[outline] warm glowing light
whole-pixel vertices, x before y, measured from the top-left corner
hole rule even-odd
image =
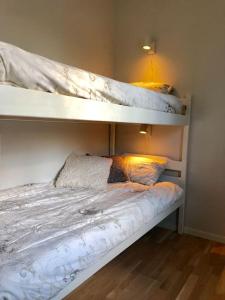
[[[151,46],[147,45],[145,45],[144,44],[143,49],[148,51],[151,50]]]
[[[165,160],[167,160],[166,158],[162,157],[154,156],[148,157],[148,155],[145,156],[145,155],[138,156],[138,154],[136,155],[128,155],[127,158],[127,162],[131,164],[146,163],[152,162],[156,162],[160,164],[165,164]]]
[[[142,156],[127,156],[127,159],[129,163],[131,163],[135,164],[140,163],[149,162],[150,159]]]
[[[145,131],[139,131],[140,134],[147,134],[147,132]]]

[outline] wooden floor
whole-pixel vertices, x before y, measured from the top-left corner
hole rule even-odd
[[[220,300],[225,299],[225,245],[194,237],[187,235],[180,236],[176,233],[162,229],[156,228],[130,247],[105,267],[98,272],[80,287],[72,294],[65,299],[68,300],[99,300],[103,299],[112,300],[170,300],[174,299],[179,300],[199,300]]]

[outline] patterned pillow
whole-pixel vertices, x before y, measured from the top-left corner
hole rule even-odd
[[[110,170],[112,163],[112,159],[94,156],[79,156],[73,153],[67,158],[67,159],[65,164],[56,181],[56,187],[82,187],[98,189],[107,189],[107,182],[109,175]]]
[[[165,169],[168,162],[169,161],[165,158],[158,158],[139,156],[129,156],[131,155],[125,156],[126,158],[126,171],[130,181],[135,182],[149,186],[155,183],[159,178],[162,173]]]
[[[166,84],[162,83],[150,82],[133,82],[132,85],[147,89],[157,92],[165,94],[172,94],[173,90],[173,86]]]
[[[111,157],[113,161],[110,171],[109,177],[108,179],[108,183],[110,183],[125,182],[129,180],[129,179],[125,171],[125,162],[126,158],[122,156],[114,156],[112,157]]]

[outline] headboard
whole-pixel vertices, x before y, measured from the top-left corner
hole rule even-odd
[[[179,184],[185,191],[186,187],[187,162],[188,151],[188,147],[189,131],[190,125],[191,103],[191,96],[192,95],[188,94],[181,98],[182,100],[183,105],[184,103],[186,109],[185,113],[188,119],[188,124],[184,126],[183,127],[182,140],[181,142],[182,144],[180,148],[181,150],[181,156],[180,154],[181,159],[180,161],[176,161],[171,159],[169,159],[169,161],[167,169],[161,177],[161,180],[166,181],[170,181]],[[116,147],[115,143],[116,139],[116,127],[115,123],[112,123],[109,128],[109,153],[111,154],[115,154],[116,152]],[[140,155],[147,156],[143,154],[142,154],[138,154],[138,156],[142,156]]]
[[[166,171],[161,175],[160,180],[164,181],[168,181],[176,183],[183,188],[185,187],[185,181],[183,181],[183,178],[184,174],[182,174],[184,171],[183,165],[183,161],[177,161],[169,159],[168,165]]]

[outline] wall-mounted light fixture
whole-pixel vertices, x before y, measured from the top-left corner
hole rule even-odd
[[[142,50],[146,53],[152,55],[156,53],[156,44],[155,40],[151,40],[151,39],[147,37],[142,44]]]
[[[152,125],[145,124],[141,124],[140,126],[139,133],[142,134],[147,134],[151,135],[152,133]]]

